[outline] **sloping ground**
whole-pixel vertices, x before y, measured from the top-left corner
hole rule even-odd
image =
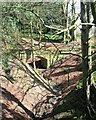
[[[41,42],[40,40],[40,43],[38,38],[38,41],[33,40],[35,48],[36,46],[40,48],[40,49],[45,47],[47,51],[48,50],[53,50],[56,49],[63,50],[67,49],[65,50],[70,49],[71,50],[77,46],[77,47],[80,46],[80,41],[73,41],[67,44],[63,43],[58,42],[60,41],[56,42],[52,41],[54,42],[49,41],[51,42],[45,41]],[[25,48],[31,48],[32,44],[32,40],[29,38],[20,38],[22,42],[22,46]]]
[[[37,116],[39,112],[39,115],[45,112],[50,112],[53,108],[54,105],[59,98],[62,98],[62,96],[65,96],[71,92],[69,91],[72,91],[76,85],[77,81],[82,78],[81,65],[80,66],[81,59],[80,61],[79,57],[71,55],[65,55],[64,58],[59,61],[53,66],[48,69],[44,70],[42,73],[46,80],[49,80],[50,83],[56,91],[60,91],[61,92],[61,96],[57,97],[57,98],[53,96],[53,98],[51,97],[53,95],[43,88],[39,86],[32,86],[32,82],[30,78],[23,73],[17,73],[18,79],[18,81],[14,83],[16,84],[7,83],[2,77],[2,86],[1,84],[2,90],[1,88],[2,96],[2,100],[0,100],[0,101],[2,104],[3,118],[2,120],[24,120],[29,120],[31,119],[25,111],[18,105],[18,101],[22,101],[20,102],[29,110],[33,112],[34,112]],[[51,100],[51,101],[52,104],[49,103],[50,101]]]
[[[19,102],[23,98],[24,94],[20,88],[16,85],[14,85],[10,83],[6,84],[8,82],[3,83],[1,86],[2,86],[0,90],[0,91],[2,94],[2,99],[0,99],[0,101],[2,104],[2,120],[30,120],[30,116],[29,118],[28,116],[24,110],[19,107],[17,107]],[[3,81],[4,82],[4,78]]]

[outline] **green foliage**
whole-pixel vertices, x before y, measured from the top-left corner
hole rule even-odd
[[[62,39],[63,38],[62,35],[54,35],[54,36],[50,34],[45,34],[45,37],[48,37],[50,39]]]
[[[8,53],[4,53],[2,59],[2,61],[3,69],[6,75],[6,77],[10,82],[12,79],[12,77],[10,73],[10,69],[9,60],[8,61],[9,57]]]
[[[92,73],[93,78],[95,82],[95,87],[96,85],[96,71]]]
[[[82,80],[79,80],[76,86],[77,89],[81,89],[83,85]]]
[[[95,49],[96,49],[96,44],[92,45],[92,48]]]

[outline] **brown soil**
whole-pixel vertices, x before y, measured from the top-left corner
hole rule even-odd
[[[52,105],[49,110],[47,107],[45,110],[46,104],[45,105],[47,99],[48,101],[48,96],[53,96],[48,91],[41,87],[37,86],[32,86],[29,78],[27,77],[29,76],[24,76],[24,73],[15,73],[18,74],[18,81],[13,84],[10,84],[12,83],[6,81],[3,77],[1,78],[0,78],[2,81],[0,92],[2,93],[2,97],[1,97],[0,101],[2,104],[2,113],[3,117],[2,120],[32,120],[26,113],[18,104],[18,99],[24,105],[31,111],[37,114],[36,112],[38,112],[41,114],[47,110],[47,112],[52,110]],[[78,56],[70,55],[65,55],[63,59],[62,59],[56,63],[51,67],[47,69],[42,71],[42,73],[45,79],[49,81],[52,86],[57,90],[57,89],[63,94],[59,97],[65,96],[71,91],[74,89],[78,81],[82,78],[81,65],[81,61],[79,57]],[[62,48],[65,46],[61,45],[61,49]],[[77,44],[77,42],[74,42],[74,44]],[[75,51],[74,53],[76,53]],[[51,120],[51,118],[49,119]],[[49,45],[50,47],[50,44]],[[56,101],[55,102],[56,104]]]

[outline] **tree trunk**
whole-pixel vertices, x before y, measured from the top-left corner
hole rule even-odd
[[[62,5],[62,16],[63,14],[62,20],[62,24],[64,27],[64,29],[66,29],[68,25],[67,26],[68,22],[68,18],[67,20],[68,16],[68,0],[66,3]],[[65,42],[66,37],[67,39],[67,34],[69,33],[65,32],[61,34],[63,34],[63,41]]]
[[[83,86],[84,92],[86,92],[87,82],[86,77],[87,79],[89,66],[88,63],[88,46],[89,32],[88,25],[82,25],[81,38],[82,52],[82,58],[83,58],[82,62],[83,76]],[[87,20],[86,7],[85,3],[81,2],[81,22],[83,23],[87,23],[88,21]]]
[[[82,25],[81,34],[81,43],[82,47],[81,45],[82,49],[82,63],[83,77],[83,98],[85,102],[86,100],[86,104],[84,108],[84,110],[87,114],[87,110],[86,112],[87,108],[86,110],[87,106],[87,97],[86,93],[87,85],[87,79],[89,66],[88,63],[88,43],[89,33],[88,26],[86,25]],[[87,23],[86,7],[85,3],[81,2],[81,23]]]
[[[92,56],[91,55],[91,46],[89,46],[89,29],[92,27],[88,25],[82,25],[81,37],[82,49],[82,54],[83,62],[82,60],[83,65],[82,63],[83,75],[83,90],[84,96],[86,103],[85,109],[88,110],[85,112],[89,113],[87,115],[87,119],[92,119],[94,117],[93,114],[96,114],[94,111],[93,101],[91,101],[92,95],[90,94],[93,94],[91,89],[92,87],[92,81],[91,74],[89,74],[89,69],[92,69],[92,57],[89,57],[88,55]],[[81,22],[84,23],[90,23],[90,4],[88,1],[87,3],[81,2]],[[90,59],[90,60],[88,65],[88,59]]]
[[[95,25],[96,27],[96,1],[94,2],[89,3],[91,4],[91,9],[93,18],[93,22]]]
[[[75,17],[75,2],[76,1],[72,0],[72,11],[71,16],[72,14],[72,20],[71,25],[72,27],[75,23],[76,22]],[[73,41],[75,38],[75,32],[74,34],[75,28],[73,28],[70,30],[70,34],[71,38],[70,41]]]

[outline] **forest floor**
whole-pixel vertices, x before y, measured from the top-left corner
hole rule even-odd
[[[5,80],[5,78],[0,78],[0,81],[2,81],[0,92],[1,92],[2,96],[0,99],[0,103],[2,103],[2,113],[3,117],[2,120],[31,120],[31,119],[26,113],[18,104],[18,100],[31,111],[34,112],[38,117],[38,113],[42,115],[45,111],[46,112],[52,111],[53,108],[56,104],[58,100],[67,95],[73,90],[77,87],[76,86],[81,79],[82,79],[81,60],[78,56],[75,56],[71,54],[68,54],[63,56],[65,57],[55,63],[54,65],[49,68],[42,71],[44,78],[48,80],[56,91],[60,91],[61,95],[58,97],[57,98],[55,97],[43,88],[37,85],[36,86],[32,86],[30,78],[22,72],[15,73],[18,77],[18,81],[17,81],[13,84]],[[64,47],[67,49],[69,49],[69,47],[72,47],[71,44],[76,48],[80,47],[80,42],[76,41],[74,41]],[[75,50],[71,51],[71,52],[75,54],[79,54],[80,52],[80,50],[73,49]],[[51,105],[49,100],[50,99],[52,103]],[[52,95],[53,97],[52,101],[50,98],[52,98]],[[60,43],[61,45],[62,47],[62,43]],[[50,117],[49,120],[51,120]]]

